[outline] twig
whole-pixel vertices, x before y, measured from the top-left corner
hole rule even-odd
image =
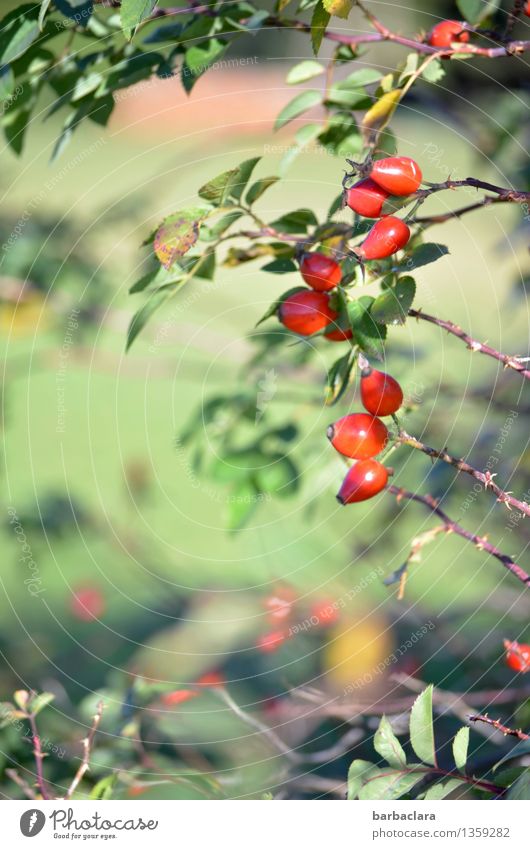
[[[97,707],[89,733],[83,740],[83,756],[82,761],[64,797],[65,800],[70,799],[85,774],[89,769],[89,761],[94,738],[96,733],[103,713],[104,707],[103,701],[99,700]]]
[[[470,722],[482,722],[500,731],[506,736],[513,736],[521,740],[530,740],[530,735],[524,732],[520,729],[513,729],[503,725],[500,721],[489,718],[487,714],[479,714],[475,715],[469,715],[468,718]]]
[[[6,775],[14,781],[23,791],[27,798],[35,800],[37,799],[37,795],[33,789],[29,785],[18,773],[15,769],[7,768],[6,771]]]
[[[495,58],[520,55],[530,49],[530,41],[520,40],[510,40],[499,46],[488,48],[469,43],[459,43],[441,51],[427,42],[402,36],[390,30],[363,7],[363,11],[375,31],[353,36],[331,31],[326,29],[323,37],[333,42],[354,47],[363,44],[391,42],[416,51],[422,54],[442,54],[445,58],[456,54],[473,55],[485,58]],[[143,25],[152,20],[183,14],[199,14],[218,17],[222,12],[206,4],[187,7],[159,8],[141,24]],[[262,22],[260,29],[281,28],[306,33],[311,32],[311,25],[296,19],[285,19],[276,15],[271,15]],[[242,19],[240,23],[244,24],[246,20]]]
[[[481,537],[469,531],[451,519],[440,507],[438,502],[430,495],[423,496],[393,485],[389,485],[386,490],[396,496],[398,502],[405,500],[421,503],[442,520],[448,533],[453,533],[473,543],[478,550],[483,550],[495,558],[512,574],[526,586],[530,586],[530,575],[509,556],[504,554],[497,548],[487,541],[487,537]]]
[[[43,761],[45,756],[42,751],[40,737],[36,723],[35,715],[32,713],[27,713],[26,717],[30,725],[32,737],[34,758],[36,765],[37,785],[41,794],[42,798],[46,800],[50,798],[46,785],[43,772]]]
[[[444,320],[425,313],[421,310],[409,309],[408,315],[417,319],[432,323],[463,341],[471,351],[480,353],[495,359],[503,364],[505,368],[510,368],[519,373],[524,379],[530,379],[530,371],[522,361],[522,359],[512,355],[503,354],[488,344],[480,342],[472,337],[456,324],[450,321]]]
[[[503,491],[493,480],[494,474],[488,471],[481,472],[462,459],[458,459],[450,455],[445,449],[439,450],[432,448],[409,434],[405,430],[400,430],[397,437],[396,442],[406,445],[422,452],[433,459],[439,459],[460,471],[469,475],[484,485],[484,489],[490,489],[497,497],[497,501],[506,505],[508,509],[515,508],[525,515],[530,517],[530,505],[514,497],[508,492]]]
[[[234,701],[225,688],[221,687],[217,687],[212,691],[218,695],[233,712],[248,725],[258,731],[279,751],[291,762],[299,764],[302,760],[301,756],[295,752],[269,727],[251,715],[247,713]]]

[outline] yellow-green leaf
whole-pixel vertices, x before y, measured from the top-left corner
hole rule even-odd
[[[387,125],[391,119],[398,105],[402,95],[402,89],[397,88],[383,94],[366,113],[361,124],[364,141],[368,145],[373,145],[377,140],[380,133]]]

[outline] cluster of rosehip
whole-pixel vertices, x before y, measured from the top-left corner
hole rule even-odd
[[[264,605],[267,611],[267,619],[274,627],[259,638],[256,645],[261,653],[273,653],[288,639],[308,626],[315,627],[328,627],[335,623],[339,617],[338,606],[328,599],[321,599],[312,603],[307,611],[301,609],[301,605],[296,604],[295,592],[288,587],[282,587],[273,595],[266,597]],[[299,626],[293,624],[294,615]]]
[[[417,163],[409,157],[387,157],[373,163],[369,174],[346,191],[346,203],[356,213],[366,218],[379,218],[360,245],[352,250],[361,262],[384,259],[406,246],[410,236],[410,230],[405,221],[395,216],[382,214],[384,202],[390,197],[402,197],[410,195],[417,191],[421,184],[422,173]],[[309,336],[325,330],[324,337],[330,341],[342,341],[352,338],[351,328],[342,328],[338,312],[331,307],[329,293],[340,284],[342,277],[341,266],[334,258],[320,252],[307,252],[300,262],[301,275],[312,291],[297,291],[283,300],[278,308],[278,317],[285,327],[302,336]]]
[[[348,471],[336,499],[342,504],[356,503],[372,498],[386,486],[389,474],[387,468],[374,457],[383,450],[388,441],[389,433],[380,416],[389,416],[396,413],[403,401],[403,392],[398,382],[388,374],[372,368],[363,357],[360,383],[361,401],[368,413],[354,413],[347,415],[328,427],[327,435],[334,448],[341,454],[357,461]]]

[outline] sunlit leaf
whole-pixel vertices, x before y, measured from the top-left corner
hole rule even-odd
[[[417,756],[425,763],[432,765],[436,765],[436,760],[434,736],[432,708],[433,688],[431,684],[417,697],[412,707],[410,717],[410,736],[411,744]]]

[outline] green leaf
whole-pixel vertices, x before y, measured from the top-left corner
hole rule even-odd
[[[354,0],[323,0],[323,4],[324,8],[330,15],[344,19],[347,19],[353,6]]]
[[[368,297],[364,297],[353,301],[347,302],[346,307],[349,321],[355,340],[365,353],[378,359],[381,359],[384,351],[384,340],[386,337],[386,327],[375,322],[369,311],[373,299]]]
[[[230,190],[230,197],[234,198],[237,201],[239,201],[256,165],[260,161],[261,157],[255,157],[244,161],[238,166],[237,173]]]
[[[268,458],[267,463],[258,470],[255,476],[257,487],[262,493],[273,493],[277,496],[282,498],[287,497],[293,494],[297,491],[299,484],[299,474],[298,470],[290,458],[284,455]]]
[[[348,800],[354,800],[359,798],[359,794],[364,783],[370,777],[379,774],[380,770],[371,762],[357,759],[353,761],[348,772]]]
[[[406,766],[406,756],[404,751],[393,731],[390,723],[387,718],[383,716],[374,737],[374,747],[377,753],[388,762],[391,766],[398,768]]]
[[[424,801],[435,801],[443,799],[453,791],[462,785],[462,782],[457,779],[449,779],[448,781],[436,783],[427,790],[423,797]]]
[[[155,7],[157,0],[121,0],[120,17],[123,31],[126,37],[130,40],[139,24],[149,16]]]
[[[197,240],[201,224],[210,211],[199,208],[192,208],[181,210],[166,218],[155,234],[154,241],[154,247],[155,253],[161,263],[166,269],[170,268],[177,259],[187,253]]]
[[[402,89],[396,88],[382,94],[379,98],[364,116],[362,123],[362,129],[364,140],[367,145],[372,145],[376,143],[380,134],[390,121],[400,101],[402,94]]]
[[[467,756],[470,730],[469,727],[462,727],[457,733],[454,739],[452,749],[456,767],[460,770],[464,770],[467,760]]]
[[[273,185],[280,179],[276,176],[271,176],[262,178],[257,181],[248,189],[245,200],[247,204],[251,205],[263,195],[265,191]]]
[[[506,798],[512,800],[530,800],[530,769],[526,769],[524,773],[509,787]]]
[[[12,69],[8,64],[0,68],[0,100],[5,101],[12,95],[15,87],[15,78]]]
[[[297,271],[298,267],[292,259],[286,258],[280,258],[274,260],[261,268],[262,271],[278,274],[282,274],[291,273]]]
[[[30,697],[30,693],[26,690],[21,689],[14,692],[14,696],[13,696],[15,703],[20,709],[25,711],[27,709]]]
[[[457,5],[460,12],[467,21],[473,24],[479,23],[489,15],[497,10],[500,4],[500,0],[473,0],[456,0]]]
[[[311,42],[315,56],[318,55],[325,31],[331,16],[326,10],[323,5],[322,0],[318,0],[318,2],[314,9],[311,21]]]
[[[351,88],[345,88],[338,84],[334,84],[329,90],[326,96],[325,103],[341,106],[345,109],[354,110],[366,109],[370,107],[371,100],[363,89]]]
[[[429,685],[416,699],[412,707],[410,717],[410,738],[411,744],[417,756],[425,763],[432,765],[436,765],[436,760],[434,736],[432,708],[433,686]]]
[[[135,294],[140,292],[151,286],[154,288],[167,285],[171,283],[177,283],[181,274],[181,270],[170,271],[166,270],[163,266],[159,266],[158,268],[144,275],[133,284],[129,290],[129,294]]]
[[[236,531],[242,528],[248,521],[258,505],[261,501],[260,494],[256,492],[256,488],[252,482],[245,480],[238,484],[231,492],[228,498],[227,511],[227,526],[229,531]]]
[[[416,288],[415,280],[409,276],[404,276],[399,278],[395,286],[388,289],[376,298],[370,312],[375,321],[382,324],[403,324],[406,320],[410,308],[414,299]]]
[[[50,5],[51,0],[41,0],[39,12],[38,19],[39,30],[42,32],[44,25],[45,17]]]
[[[379,81],[382,77],[382,73],[373,68],[362,68],[348,75],[347,77],[338,84],[342,88],[361,88]]]
[[[415,248],[410,256],[409,256],[398,266],[409,271],[429,264],[437,260],[441,257],[449,254],[449,249],[444,245],[437,243],[424,243]]]
[[[221,217],[221,218],[209,227],[201,230],[201,238],[210,241],[214,241],[224,233],[236,221],[244,215],[243,211],[235,210]]]
[[[278,231],[284,233],[298,233],[305,232],[309,226],[313,226],[319,224],[312,209],[302,208],[286,214],[270,223]]]
[[[284,175],[295,159],[306,146],[318,136],[322,128],[320,124],[309,123],[304,125],[297,130],[295,134],[296,144],[288,148],[281,161],[279,169],[282,176]]]
[[[409,791],[419,782],[424,778],[424,772],[419,772],[409,771],[405,769],[396,770],[388,769],[381,769],[379,776],[369,776],[367,781],[360,790],[359,795],[359,800],[394,800],[399,798]]]
[[[194,45],[187,50],[185,54],[185,59],[181,68],[181,78],[182,84],[186,92],[190,92],[197,81],[209,68],[213,64],[223,55],[227,48],[227,43],[214,38],[209,39],[209,40],[198,45]]]
[[[436,59],[431,61],[425,68],[422,72],[421,76],[426,80],[433,83],[440,81],[445,75],[445,70],[441,61]]]
[[[308,90],[302,92],[298,95],[285,106],[277,117],[274,127],[275,130],[278,130],[297,117],[315,106],[321,102],[322,96],[321,92],[314,90]]]
[[[43,692],[36,695],[31,699],[29,707],[30,711],[35,715],[36,715],[44,708],[54,700],[55,698],[54,694],[47,692]]]
[[[325,72],[324,66],[315,60],[304,60],[292,68],[287,75],[286,82],[291,85],[299,84],[322,74]]]
[[[150,298],[142,308],[136,312],[131,321],[128,329],[126,345],[127,352],[136,338],[154,313],[169,297],[169,291],[164,289],[153,293]]]
[[[238,173],[238,168],[223,172],[202,186],[198,191],[198,195],[203,199],[217,206],[225,204],[228,199],[231,187]]]
[[[36,4],[28,4],[19,6],[0,20],[0,66],[7,65],[22,55],[40,34],[39,23],[39,10]]]
[[[91,790],[89,798],[93,800],[104,800],[112,798],[112,794],[117,781],[117,777],[115,773],[112,773],[97,782]]]
[[[355,352],[351,348],[347,353],[335,361],[330,368],[327,375],[327,380],[325,393],[325,405],[331,406],[340,400],[350,384],[353,367],[355,363]]]

